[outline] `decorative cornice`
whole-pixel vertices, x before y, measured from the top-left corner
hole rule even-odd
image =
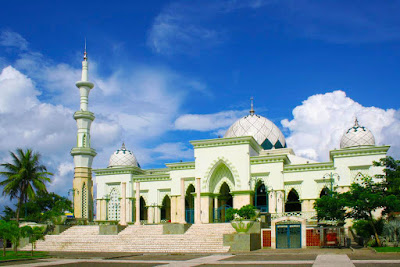
[[[367,170],[373,165],[359,165],[357,166],[349,166],[349,169],[352,170],[360,170],[365,169],[363,170]]]
[[[274,163],[281,162],[285,164],[289,164],[290,162],[290,161],[287,155],[266,155],[264,156],[256,156],[250,157],[250,161],[251,165],[262,164]]]
[[[70,153],[72,156],[81,155],[89,155],[93,157],[95,157],[97,154],[94,148],[88,148],[76,147],[72,149]]]
[[[242,190],[240,191],[233,191],[229,193],[233,196],[238,195],[253,195],[255,192],[251,190]]]
[[[340,149],[330,151],[330,158],[333,159],[335,158],[350,157],[364,156],[373,155],[386,154],[390,147],[391,146],[363,146],[361,147],[356,147]]]
[[[92,82],[86,81],[78,81],[77,80],[76,85],[79,89],[79,87],[85,87],[83,86],[88,87],[91,89],[95,86],[94,85]]]
[[[124,167],[118,167],[99,169],[94,169],[93,171],[95,172],[96,176],[108,175],[125,174],[143,174],[144,172],[140,168],[136,167],[131,167],[128,166]]]
[[[171,179],[169,175],[170,174],[164,175],[155,174],[155,175],[136,175],[132,177],[132,181],[135,182],[140,182],[157,181],[166,181],[171,180]]]
[[[284,181],[284,185],[298,185],[303,183],[303,181]]]
[[[326,162],[324,163],[312,163],[302,164],[290,165],[284,166],[284,168],[283,172],[285,173],[298,172],[312,171],[331,170],[335,170],[333,162]]]
[[[161,168],[157,169],[149,169],[143,170],[146,175],[164,174],[169,174],[170,169],[166,168]]]
[[[257,173],[251,173],[251,177],[258,177],[262,176],[260,177],[265,177],[269,176],[270,172],[259,172]]]
[[[195,169],[195,162],[179,162],[177,163],[169,163],[165,164],[166,166],[172,170],[182,170],[191,169]]]
[[[94,113],[93,113],[89,111],[76,111],[73,116],[75,120],[79,119],[84,118],[88,119],[92,121],[95,119]]]
[[[206,192],[203,193],[200,193],[200,197],[201,196],[216,197],[221,194],[217,194]]]
[[[200,140],[190,141],[190,142],[193,146],[196,149],[201,148],[214,147],[225,146],[242,145],[247,144],[251,146],[254,150],[258,152],[262,150],[262,148],[252,136],[241,136],[243,137],[222,138],[212,139]]]

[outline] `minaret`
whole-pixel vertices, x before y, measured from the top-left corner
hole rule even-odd
[[[77,134],[77,144],[71,151],[71,155],[73,156],[75,169],[74,170],[73,190],[74,192],[74,212],[75,218],[82,218],[92,222],[93,218],[93,196],[92,165],[93,159],[97,153],[90,145],[90,130],[91,124],[95,118],[94,114],[88,110],[88,98],[90,90],[94,87],[94,84],[88,81],[88,65],[86,49],[86,41],[85,44],[85,50],[82,65],[82,76],[80,81],[76,82],[76,85],[80,92],[80,110],[74,113],[74,119],[76,120],[78,129]]]

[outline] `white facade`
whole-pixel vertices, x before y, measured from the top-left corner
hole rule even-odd
[[[382,168],[373,166],[372,163],[386,156],[389,146],[377,146],[371,139],[372,133],[358,124],[348,130],[342,140],[351,138],[352,142],[342,142],[341,149],[330,151],[330,162],[317,162],[297,156],[291,148],[286,148],[286,142],[280,130],[270,121],[255,114],[252,108],[250,115],[241,119],[230,128],[224,138],[192,141],[195,161],[166,164],[166,169],[141,169],[131,151],[125,149],[130,158],[123,161],[129,163],[112,164],[107,168],[95,170],[97,186],[97,213],[96,220],[121,220],[122,213],[128,223],[158,223],[166,221],[178,223],[210,223],[224,221],[226,208],[230,207],[239,208],[244,205],[253,204],[263,211],[268,211],[273,218],[292,215],[301,217],[311,221],[316,219],[313,207],[314,201],[320,197],[321,191],[325,188],[335,187],[339,191],[345,191],[352,183],[364,175],[372,176],[382,172]],[[121,202],[119,207],[125,206],[125,210],[117,210],[115,198],[117,193]],[[232,127],[236,129],[245,119],[247,128],[233,131]],[[126,183],[126,199],[122,195],[123,183]],[[113,162],[117,161],[115,152],[112,156]],[[266,144],[274,146],[268,150]],[[140,195],[140,201],[135,195]],[[279,139],[278,148],[275,148]],[[356,127],[361,127],[357,132]],[[196,196],[200,191],[200,197]]]

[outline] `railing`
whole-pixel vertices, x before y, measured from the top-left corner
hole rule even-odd
[[[292,212],[276,213],[272,213],[271,215],[271,219],[276,219],[282,217],[291,217],[289,216],[299,217],[305,219],[309,221],[317,221],[317,213],[313,211],[309,212]]]

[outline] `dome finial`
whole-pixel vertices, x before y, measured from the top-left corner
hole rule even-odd
[[[121,150],[126,150],[125,143],[123,141],[121,148]]]
[[[255,111],[254,113],[254,107],[253,102],[254,98],[252,97],[249,99],[251,100],[251,104],[250,115],[254,115]]]
[[[358,127],[359,127],[359,125],[357,117],[355,117],[355,125],[353,126]]]
[[[83,56],[84,61],[87,61],[87,52],[86,47],[87,49],[86,44],[86,39],[85,37],[85,41],[84,54],[84,58]]]

